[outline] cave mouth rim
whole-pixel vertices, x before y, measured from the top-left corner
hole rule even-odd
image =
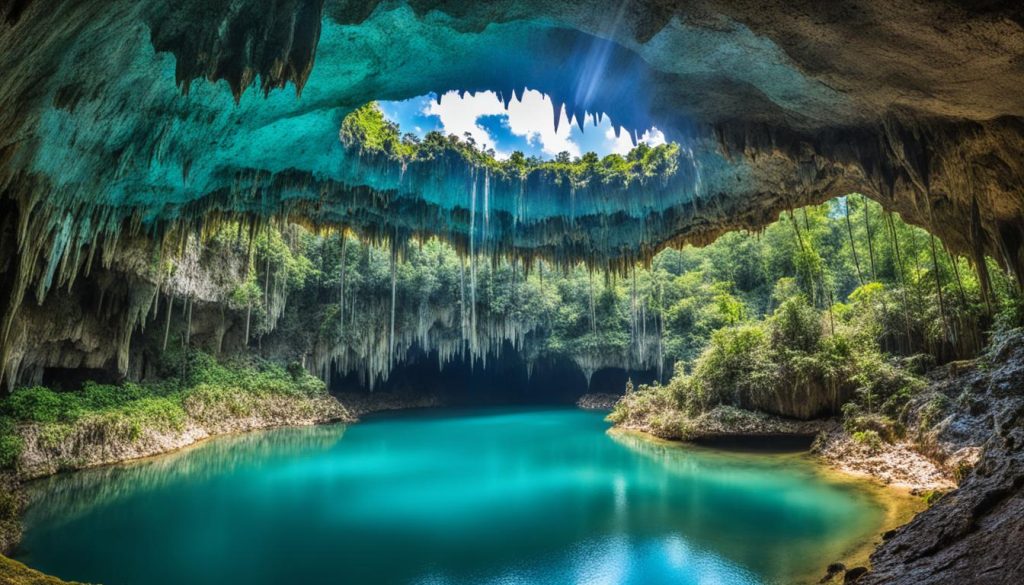
[[[447,89],[399,99],[375,99],[360,106],[352,112],[374,103],[386,120],[394,125],[402,136],[414,135],[420,142],[433,130],[447,136],[472,137],[476,146],[501,161],[506,161],[517,152],[541,162],[553,162],[564,152],[577,159],[593,153],[602,158],[614,154],[624,157],[641,144],[654,147],[664,144],[680,144],[679,140],[668,138],[679,133],[669,128],[662,129],[651,120],[644,129],[631,129],[614,121],[615,117],[607,111],[574,111],[569,103],[562,102],[542,89],[525,86],[506,95],[507,90],[493,89]]]

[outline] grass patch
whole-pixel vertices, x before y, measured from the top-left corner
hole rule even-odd
[[[878,432],[874,430],[865,430],[863,431],[856,431],[851,435],[854,442],[867,448],[872,453],[877,453],[882,449],[883,441]]]
[[[77,392],[63,392],[40,386],[21,388],[0,401],[0,469],[14,469],[24,446],[19,426],[33,425],[38,428],[42,446],[55,447],[83,428],[113,440],[136,441],[149,431],[175,432],[184,430],[190,418],[208,422],[257,414],[262,401],[271,397],[311,398],[327,395],[324,383],[299,367],[284,368],[269,362],[255,359],[221,362],[202,352],[193,352],[170,356],[175,362],[166,365],[165,371],[176,372],[177,376],[144,383],[100,384],[88,382]]]
[[[49,576],[29,568],[23,564],[0,555],[0,583],[7,585],[80,585],[73,582],[66,582],[51,576]]]

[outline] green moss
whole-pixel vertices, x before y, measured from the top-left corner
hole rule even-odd
[[[17,435],[15,422],[12,418],[0,416],[0,469],[9,469],[14,467],[23,448],[23,442],[20,436]]]
[[[928,490],[923,494],[922,498],[924,501],[926,506],[930,507],[936,503],[947,492],[940,490]]]
[[[0,583],[7,585],[79,585],[73,582],[66,582],[51,576],[46,575],[35,570],[29,568],[23,564],[0,555]]]
[[[212,423],[225,416],[242,417],[256,414],[262,399],[273,396],[312,397],[327,394],[323,382],[299,368],[289,370],[268,362],[253,360],[221,363],[204,352],[192,351],[182,355],[171,354],[170,359],[178,361],[165,370],[184,372],[184,378],[172,378],[145,384],[104,385],[87,382],[79,392],[60,392],[40,386],[18,389],[0,403],[0,469],[14,469],[23,446],[23,440],[18,431],[18,425],[36,425],[40,442],[44,447],[57,447],[77,432],[135,442],[147,432],[176,432],[184,430],[191,415]]]

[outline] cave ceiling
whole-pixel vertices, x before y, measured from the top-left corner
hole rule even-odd
[[[375,238],[438,234],[466,250],[472,201],[487,189],[490,232],[476,250],[610,266],[648,257],[666,243],[705,243],[726,230],[764,226],[783,210],[858,191],[940,236],[954,253],[997,258],[1020,276],[1024,269],[1024,8],[1019,2],[864,0],[842,2],[725,0],[596,2],[537,0],[504,1],[180,0],[18,0],[0,3],[0,175],[7,247],[17,245],[23,266],[48,282],[90,242],[128,230],[159,235],[182,225],[199,229],[212,218],[297,218],[312,225],[341,226]],[[400,100],[432,92],[494,90],[508,100],[528,86],[564,104],[570,118],[599,112],[630,134],[655,125],[682,146],[680,172],[672,179],[624,189],[502,180],[465,165],[397,165],[360,156],[338,140],[344,115],[372,100]]]

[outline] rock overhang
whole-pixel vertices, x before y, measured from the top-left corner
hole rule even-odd
[[[378,238],[437,233],[467,248],[472,191],[488,188],[496,226],[484,251],[611,265],[645,258],[670,241],[705,242],[730,229],[763,225],[784,209],[855,191],[865,192],[914,223],[930,226],[958,253],[1002,255],[1011,268],[1021,267],[1024,96],[1009,90],[1020,81],[1024,41],[1019,8],[996,2],[984,9],[954,2],[763,3],[707,0],[682,7],[656,0],[604,4],[531,0],[482,3],[403,1],[367,3],[315,0],[57,2],[37,0],[8,7],[0,36],[6,80],[2,82],[0,173],[4,193],[29,220],[20,221],[21,245],[34,232],[52,266],[74,247],[130,226],[159,235],[175,224],[198,227],[211,216],[265,219],[285,215],[319,225],[341,225]],[[443,90],[498,91],[506,100],[528,86],[564,103],[569,118],[600,112],[630,133],[656,125],[681,144],[683,177],[630,189],[513,183],[464,165],[425,165],[413,169],[355,155],[337,139],[341,120],[353,109],[373,99],[400,99]],[[525,192],[529,214],[516,216]]]

